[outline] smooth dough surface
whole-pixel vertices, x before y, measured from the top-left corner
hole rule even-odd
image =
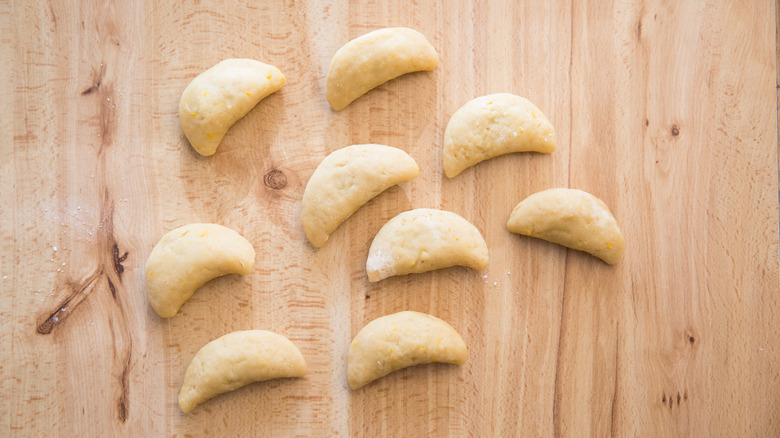
[[[389,80],[410,72],[432,70],[438,66],[438,56],[434,48],[421,33],[409,28],[385,28],[370,32],[348,42],[337,51],[331,61],[327,76],[326,91],[327,100],[334,110],[341,110],[363,94]]]
[[[490,158],[508,153],[530,151],[550,153],[556,149],[556,135],[553,126],[544,114],[526,98],[507,93],[498,93],[475,98],[464,105],[453,114],[446,128],[444,138],[443,165],[447,177],[454,177],[469,167]]]
[[[351,389],[357,389],[396,370],[415,365],[437,362],[461,365],[467,361],[467,348],[462,338],[453,327],[442,320],[431,315],[412,311],[404,311],[375,319],[368,324],[357,334],[349,348],[347,376]]]
[[[349,146],[335,151],[326,157],[317,168],[307,184],[302,201],[302,221],[306,235],[313,246],[322,247],[335,229],[365,203],[393,185],[415,178],[419,173],[419,167],[413,158],[400,149],[388,146],[373,144]]]
[[[391,276],[425,272],[457,265],[470,267],[479,271],[487,266],[489,257],[486,243],[478,229],[464,218],[452,212],[424,208],[404,212],[391,219],[382,227],[374,238],[369,251],[366,267],[369,281],[375,282]]]
[[[210,342],[200,349],[187,368],[179,397],[179,404],[183,412],[188,413],[205,401],[217,395],[234,390],[254,382],[287,377],[301,377],[306,374],[307,366],[298,348],[287,337],[268,331],[258,330],[232,332]]]
[[[615,218],[604,203],[594,196],[581,190],[564,188],[555,188],[533,194],[515,206],[507,223],[509,231],[520,234],[539,238],[574,249],[587,252],[611,264],[617,263],[623,255],[625,245],[623,236]]]
[[[255,258],[255,252],[251,244],[243,237],[232,229],[216,224],[195,223],[183,226],[166,233],[154,247],[148,259],[145,272],[147,293],[150,304],[161,317],[169,318],[175,315],[183,303],[200,287],[211,279],[231,273],[248,274],[252,272]]]
[[[179,115],[183,131],[193,148],[204,157],[213,155],[227,131],[234,123],[243,117],[261,100],[282,87],[286,79],[278,68],[252,59],[226,59],[202,73],[190,82],[182,94],[179,107]]]

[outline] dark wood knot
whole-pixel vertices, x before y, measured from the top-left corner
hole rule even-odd
[[[287,184],[287,179],[285,174],[281,171],[277,169],[273,169],[264,176],[264,183],[266,187],[277,190],[284,188]]]

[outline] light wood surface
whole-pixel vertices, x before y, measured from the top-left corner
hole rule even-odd
[[[780,279],[778,257],[777,5],[770,1],[585,1],[343,2],[80,1],[0,0],[0,187],[0,436],[780,436]],[[307,243],[300,222],[300,201],[308,178],[324,155],[346,145],[370,142],[392,145],[408,151],[422,167],[421,176],[375,198],[345,222],[319,251]],[[204,285],[170,321],[159,318],[146,301],[142,272],[149,252],[166,230],[195,221],[221,223],[242,232],[257,249],[256,271],[248,276],[226,276]],[[490,248],[490,265],[484,272],[456,268],[368,283],[364,264],[372,236],[391,216],[416,207],[442,208],[463,215],[481,230]],[[470,98],[503,90],[528,97],[548,115],[557,130],[559,147],[553,154],[513,154],[484,162],[449,180],[441,171],[441,142],[448,117]],[[203,344],[227,332],[256,328],[286,334],[301,350],[310,368],[307,377],[255,384],[209,401],[188,416],[179,411],[177,396],[187,364]],[[350,340],[368,320],[405,309],[435,314],[459,329],[470,350],[464,367],[437,364],[398,371],[356,392],[346,386],[346,353]],[[206,159],[194,153],[181,131],[176,110],[182,90],[195,75],[226,57],[250,57],[278,66],[289,79],[282,90],[266,99],[230,130],[215,156]],[[623,261],[612,267],[586,254],[508,232],[504,225],[514,204],[536,191],[558,186],[584,189],[606,201],[621,224],[628,245]],[[349,39],[385,26],[408,26],[424,32],[442,58],[436,71],[408,75],[380,86],[338,113],[327,107],[324,84],[331,55]]]

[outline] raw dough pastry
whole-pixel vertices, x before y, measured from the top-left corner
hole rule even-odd
[[[370,247],[366,267],[369,281],[375,282],[391,276],[425,272],[457,265],[465,266],[480,270],[487,266],[489,256],[485,241],[477,228],[459,215],[446,211],[431,209],[417,209],[404,212],[391,219],[379,230]]]
[[[526,98],[506,93],[498,93],[475,98],[464,105],[453,114],[446,128],[444,138],[443,165],[446,176],[452,178],[467,168],[480,162],[499,155],[515,152],[532,151],[547,153],[553,152],[556,148],[556,136],[553,126],[543,113]]]
[[[431,315],[410,311],[404,311],[375,319],[368,324],[357,334],[349,348],[347,376],[352,390],[358,389],[369,383],[394,371],[410,366],[438,362],[460,365],[465,364],[467,357],[467,348],[461,336],[448,324],[442,320]]]
[[[602,201],[589,193],[580,190],[564,188],[555,188],[533,194],[515,206],[506,225],[511,232],[539,238],[574,249],[587,252],[603,260],[609,264],[616,264],[624,253],[624,239],[620,229],[613,215]]]
[[[210,342],[200,349],[188,366],[179,397],[179,404],[183,412],[188,413],[200,404],[217,395],[234,390],[254,382],[286,377],[301,377],[306,374],[307,366],[298,348],[284,336],[268,331],[258,330],[232,332]]]
[[[345,220],[364,204],[391,186],[415,178],[419,173],[419,168],[414,159],[400,149],[376,144],[349,146],[335,151],[326,157],[317,168],[307,184],[302,201],[302,220],[304,229],[311,244],[316,247],[323,247],[330,234]]]
[[[180,307],[195,291],[209,280],[229,273],[248,274],[252,272],[255,258],[255,252],[251,244],[243,237],[233,230],[220,225],[195,223],[174,229],[163,236],[153,249],[146,264],[146,283],[148,299],[153,308],[161,317],[169,318],[175,315]]]
[[[202,156],[210,156],[215,153],[220,142],[229,128],[237,121],[243,117],[261,100],[282,87],[286,79],[276,67],[250,59],[226,59],[197,76],[185,89],[181,97],[179,108],[179,115],[183,131],[193,148]]]
[[[350,41],[340,48],[332,58],[327,77],[326,96],[329,103],[334,110],[341,110],[354,100],[383,83],[404,74],[417,71],[434,70],[438,64],[438,56],[434,48],[422,34],[410,28],[385,28],[373,31]]]

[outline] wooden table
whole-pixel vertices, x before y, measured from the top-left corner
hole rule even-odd
[[[777,6],[769,1],[512,1],[416,2],[50,1],[0,1],[1,88],[0,255],[0,436],[607,436],[780,436],[780,280],[778,254]],[[307,180],[325,154],[346,145],[371,142],[399,146],[420,163],[421,176],[381,194],[344,223],[321,250],[307,244],[300,222],[300,202]],[[240,231],[258,249],[254,274],[219,278],[200,289],[171,320],[160,319],[146,302],[143,268],[151,248],[166,231],[190,222],[218,222]],[[400,212],[417,207],[442,208],[465,216],[482,231],[490,249],[490,266],[482,272],[456,268],[368,283],[364,269],[369,243],[381,225]],[[558,133],[558,150],[551,154],[512,154],[484,162],[449,180],[441,170],[441,138],[450,115],[470,98],[502,90],[529,97],[549,116]],[[265,328],[287,335],[301,349],[310,369],[306,378],[258,383],[212,400],[187,416],[176,401],[187,363],[204,343],[233,330]],[[463,367],[439,364],[402,370],[353,393],[346,384],[346,353],[350,340],[368,320],[408,308],[440,316],[461,332],[470,350]],[[289,79],[282,90],[266,99],[230,130],[215,156],[196,156],[181,131],[176,108],[183,89],[196,74],[228,57],[252,57],[278,66]],[[619,221],[628,243],[624,259],[614,267],[586,254],[508,232],[504,225],[513,206],[527,195],[551,187],[583,188],[606,201]],[[384,26],[409,26],[425,33],[442,58],[436,71],[408,75],[381,86],[339,112],[331,111],[324,98],[327,67],[334,52],[349,39]]]

